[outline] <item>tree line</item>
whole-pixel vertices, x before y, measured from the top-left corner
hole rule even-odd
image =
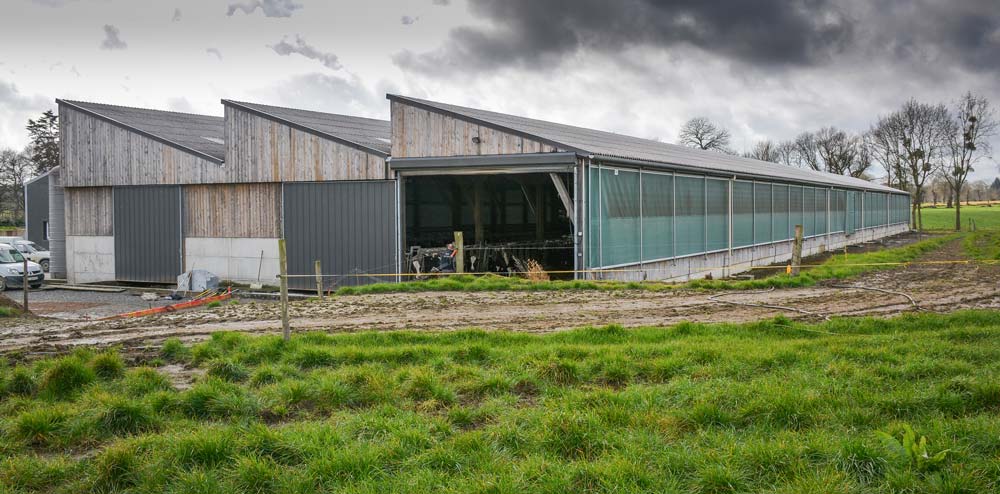
[[[26,128],[30,138],[29,144],[21,151],[7,147],[0,148],[0,224],[15,225],[23,225],[25,210],[24,185],[33,178],[47,172],[59,164],[59,141],[58,116],[50,109],[35,119],[29,119]]]
[[[997,135],[998,122],[995,110],[987,98],[968,92],[951,105],[926,103],[911,98],[895,111],[878,117],[866,131],[856,132],[830,127],[804,132],[793,139],[782,141],[765,140],[756,143],[742,156],[776,163],[871,180],[876,169],[884,172],[883,184],[910,192],[913,206],[911,218],[915,228],[923,229],[920,205],[927,200],[929,190],[936,204],[939,195],[949,206],[955,205],[955,230],[961,229],[961,201],[972,193],[988,200],[992,194],[1000,194],[1000,177],[991,184],[981,183],[969,184],[969,174],[991,157],[990,139]],[[678,144],[737,155],[730,147],[731,136],[729,131],[701,116],[684,123],[679,134]]]

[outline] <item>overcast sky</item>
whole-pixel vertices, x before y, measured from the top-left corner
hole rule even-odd
[[[705,116],[731,129],[739,152],[766,138],[780,140],[828,125],[859,131],[909,98],[950,104],[967,90],[982,94],[1000,105],[1000,8],[995,0],[758,0],[754,1],[666,0],[359,0],[3,0],[0,13],[0,146],[22,147],[26,143],[25,120],[55,106],[56,97],[220,115],[224,98],[388,119],[386,91],[674,142],[681,123],[694,116]],[[992,158],[973,178],[991,178],[999,172]]]

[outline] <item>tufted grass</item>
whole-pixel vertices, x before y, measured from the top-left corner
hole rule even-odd
[[[915,314],[889,319],[838,319],[820,324],[803,324],[780,318],[738,325],[685,323],[663,328],[597,327],[545,335],[471,330],[445,333],[388,332],[333,335],[317,332],[297,334],[288,343],[275,336],[218,333],[193,347],[171,342],[175,362],[207,371],[189,389],[179,390],[154,367],[127,367],[121,372],[100,372],[110,355],[85,352],[14,366],[0,363],[0,492],[265,493],[348,492],[676,492],[680,493],[821,492],[997,492],[1000,479],[1000,311],[965,311],[948,315]],[[943,464],[925,470],[899,461],[874,434],[881,430],[900,437],[906,424],[928,438],[930,453],[951,449]]]

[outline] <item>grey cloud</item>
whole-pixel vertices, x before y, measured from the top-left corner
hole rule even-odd
[[[120,30],[115,26],[108,24],[103,27],[105,38],[100,44],[100,48],[106,50],[127,49],[127,43],[120,38]]]
[[[419,18],[420,17],[412,17],[407,15],[403,15],[400,20],[401,24],[406,25],[411,25],[415,23]]]
[[[34,118],[42,112],[52,107],[52,100],[41,95],[29,96],[20,92],[17,86],[13,83],[0,79],[0,144],[13,147],[19,146],[27,143],[27,134],[23,128],[28,118]]]
[[[32,0],[33,3],[49,7],[61,7],[67,4],[77,1],[78,0]]]
[[[434,5],[442,6],[446,6],[450,5],[451,1],[449,0],[431,0]]]
[[[295,3],[291,0],[253,0],[253,1],[238,3],[232,3],[228,5],[227,15],[231,16],[238,10],[246,14],[251,14],[259,7],[266,17],[289,17],[297,10],[302,8],[302,5]]]
[[[820,66],[848,57],[896,62],[909,60],[950,63],[955,59],[965,67],[995,70],[1000,66],[1000,13],[992,0],[971,0],[964,2],[886,0],[873,5],[860,0],[763,0],[752,2],[734,2],[726,0],[623,0],[615,3],[602,0],[551,1],[521,0],[469,0],[470,13],[489,22],[482,26],[453,28],[446,42],[437,50],[420,54],[403,50],[392,57],[400,68],[431,75],[459,70],[472,73],[489,72],[511,67],[539,70],[553,67],[581,51],[612,54],[632,48],[649,48],[668,51],[692,50],[767,70]]]
[[[213,55],[219,60],[222,61],[223,57],[219,49],[212,47],[210,47],[206,49],[206,53]]]
[[[301,36],[296,35],[294,44],[283,38],[282,41],[274,45],[268,45],[275,53],[284,56],[288,56],[292,54],[298,54],[310,59],[316,60],[320,62],[328,68],[335,70],[341,69],[341,65],[337,56],[332,53],[323,52],[313,46],[308,44]]]
[[[385,103],[385,92],[398,92],[399,88],[387,82],[381,82],[373,89],[369,89],[359,77],[352,75],[342,76],[316,72],[293,77],[264,91],[260,91],[256,96],[264,101],[284,106],[373,118],[388,118],[388,107]]]
[[[172,18],[172,22],[179,22],[182,18],[182,13],[180,9],[181,8],[175,8]]]
[[[167,104],[168,108],[172,111],[186,113],[196,113],[196,109],[194,107],[187,98],[183,97],[173,97],[168,99]]]

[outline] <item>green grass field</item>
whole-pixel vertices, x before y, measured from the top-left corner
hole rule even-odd
[[[1000,204],[995,204],[991,207],[981,205],[961,206],[962,230],[969,230],[969,219],[975,220],[977,230],[1000,230]],[[925,230],[947,230],[954,231],[955,221],[955,208],[943,208],[925,207],[921,210]]]
[[[178,390],[156,369],[126,366],[116,354],[81,350],[71,356],[0,368],[0,492],[269,493],[345,492],[648,493],[921,493],[998,492],[1000,479],[1000,312],[961,312],[949,315],[910,315],[891,320],[845,319],[809,326],[782,319],[742,325],[682,324],[666,328],[591,328],[547,335],[471,331],[437,334],[397,332],[342,335],[300,334],[287,343],[276,337],[221,333],[190,349],[173,339],[162,346],[162,359],[202,368],[207,373],[188,389]],[[898,443],[909,426],[916,430],[916,444],[907,449]],[[927,438],[926,451],[918,447],[921,435]]]

